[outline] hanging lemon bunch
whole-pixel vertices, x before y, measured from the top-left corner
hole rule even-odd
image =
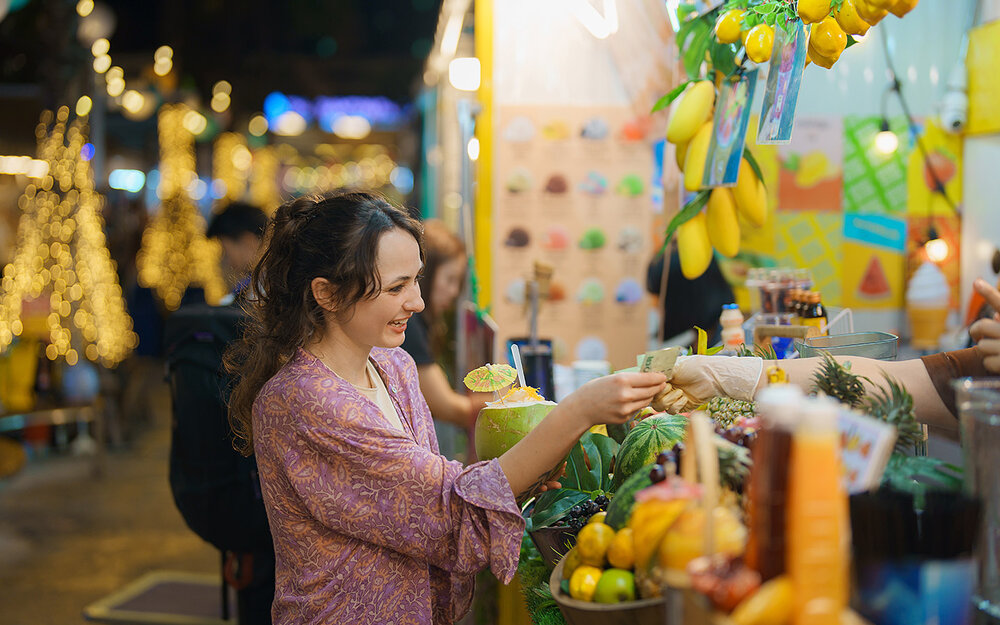
[[[854,43],[851,35],[864,36],[869,29],[891,13],[900,18],[915,8],[919,0],[800,0],[796,3],[789,0],[735,0],[727,3],[716,19],[714,26],[715,40],[722,45],[741,43],[747,59],[759,64],[769,61],[774,42],[774,29],[797,18],[810,27],[809,36],[808,62],[830,69],[848,46]]]

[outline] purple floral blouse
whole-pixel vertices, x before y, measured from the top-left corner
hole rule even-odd
[[[439,455],[431,414],[420,391],[414,361],[401,349],[372,349],[371,356],[399,412],[405,432],[392,429],[375,405],[302,348],[262,389],[253,406],[254,446],[276,553],[276,587],[272,613],[275,625],[375,623],[411,624],[452,623],[470,609],[475,573],[487,566],[506,584],[515,573],[524,524],[507,479],[496,460],[466,466]]]

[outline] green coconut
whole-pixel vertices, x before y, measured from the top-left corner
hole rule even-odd
[[[476,453],[479,460],[489,460],[500,456],[512,447],[538,425],[557,404],[553,402],[530,397],[535,393],[519,393],[520,388],[508,394],[503,400],[488,403],[479,413],[475,428],[475,443]]]

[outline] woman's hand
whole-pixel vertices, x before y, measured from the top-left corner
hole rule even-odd
[[[983,357],[983,366],[992,373],[1000,373],[1000,313],[995,313],[993,318],[986,318],[976,321],[970,328],[970,335],[976,343],[979,350]],[[973,286],[995,310],[1000,311],[1000,291],[982,279],[977,279]]]
[[[583,417],[590,426],[601,424],[623,423],[633,413],[647,406],[656,395],[666,388],[666,378],[663,374],[654,372],[640,373],[634,371],[606,376],[589,381],[560,402],[560,407],[564,407]]]

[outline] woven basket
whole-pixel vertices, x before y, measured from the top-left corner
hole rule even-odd
[[[561,584],[564,561],[560,559],[550,578],[550,589],[568,625],[667,625],[665,598],[644,599],[618,604],[603,604],[576,600],[561,592]]]

